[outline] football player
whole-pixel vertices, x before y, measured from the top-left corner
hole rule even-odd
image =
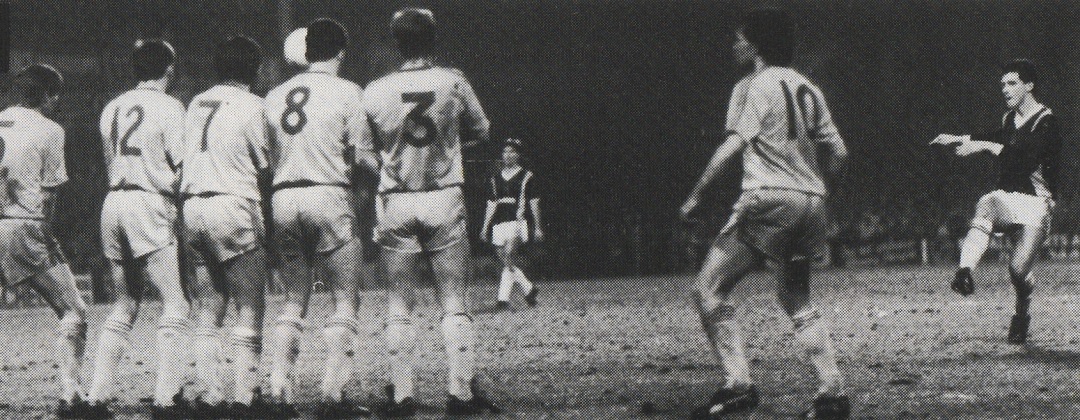
[[[463,195],[462,143],[466,141],[486,141],[489,133],[489,123],[469,82],[458,70],[437,66],[434,61],[435,21],[431,10],[408,8],[395,12],[390,26],[405,62],[398,70],[370,83],[363,96],[363,109],[371,130],[365,130],[361,149],[368,150],[378,144],[382,163],[376,201],[377,215],[375,240],[382,248],[380,258],[388,280],[388,310],[385,332],[390,357],[392,384],[388,388],[389,400],[383,411],[386,416],[411,416],[417,411],[414,396],[414,352],[417,342],[417,330],[412,320],[418,263],[430,264],[443,311],[441,326],[449,363],[449,393],[446,409],[449,415],[474,414],[497,410],[476,388],[474,377],[476,358],[476,333],[466,300],[470,252],[466,234],[466,216]]]
[[[186,240],[196,265],[206,266],[210,279],[199,279],[195,302],[196,325],[194,343],[197,376],[206,389],[194,411],[205,417],[226,412],[223,379],[221,375],[222,345],[221,329],[228,302],[232,300],[237,310],[236,324],[228,334],[228,342],[234,353],[235,387],[232,410],[233,414],[255,416],[253,409],[255,393],[261,381],[258,373],[264,306],[264,292],[268,276],[264,246],[263,217],[264,191],[260,189],[260,178],[268,175],[268,131],[263,100],[249,91],[257,79],[261,58],[260,47],[248,37],[232,37],[217,47],[213,60],[219,84],[193,98],[186,116],[184,142],[185,150],[181,189],[184,200],[183,214]]]
[[[286,296],[284,307],[274,323],[270,393],[282,409],[289,410],[292,391],[290,374],[298,353],[315,270],[326,274],[326,282],[332,290],[334,309],[323,330],[328,350],[321,392],[323,401],[320,408],[322,417],[347,416],[368,412],[366,408],[353,405],[344,400],[343,387],[351,377],[358,330],[356,315],[358,302],[360,245],[356,227],[360,184],[354,180],[364,170],[375,173],[378,163],[369,148],[357,147],[367,126],[360,109],[361,87],[337,76],[347,42],[346,32],[336,21],[320,18],[307,26],[306,59],[310,64],[307,70],[272,90],[266,98],[267,114],[272,130],[271,146],[273,181],[272,214],[275,239],[281,259],[281,277]]]
[[[521,156],[523,144],[519,139],[506,139],[502,153],[502,168],[499,174],[491,176],[491,195],[487,204],[482,233],[497,248],[499,257],[503,265],[497,299],[497,309],[509,309],[509,301],[515,284],[520,284],[525,294],[525,300],[531,306],[535,306],[538,292],[538,288],[528,279],[518,263],[520,247],[525,243],[530,241],[542,241],[543,231],[540,224],[540,203],[532,173],[521,166]]]
[[[989,133],[963,136],[940,134],[930,144],[953,145],[957,156],[968,156],[980,153],[989,153],[997,156],[1000,168],[996,189],[980,198],[967,235],[962,242],[959,266],[951,286],[954,291],[965,296],[972,294],[975,286],[972,273],[988,247],[990,236],[996,230],[1011,233],[1015,243],[1009,266],[1010,278],[1016,293],[1015,312],[1008,331],[1008,342],[1021,345],[1026,341],[1030,319],[1028,311],[1034,282],[1030,275],[1042,244],[1048,234],[1051,214],[1058,185],[1062,139],[1060,132],[1060,122],[1050,109],[1037,101],[1034,95],[1038,82],[1036,67],[1030,60],[1017,60],[1005,65],[1001,79],[1002,93],[1008,108],[1001,127]]]
[[[88,399],[99,411],[112,398],[117,366],[125,349],[129,346],[129,336],[143,297],[144,279],[157,288],[163,301],[163,307],[157,328],[158,366],[152,409],[156,415],[166,416],[184,411],[176,402],[184,381],[185,353],[189,340],[190,324],[188,320],[190,305],[181,283],[176,232],[178,172],[182,163],[183,153],[182,147],[184,108],[181,102],[165,92],[175,75],[176,52],[170,44],[161,40],[143,40],[136,43],[131,58],[137,86],[111,101],[102,112],[100,127],[110,187],[103,206],[101,220],[103,252],[109,261],[110,271],[117,296],[111,312],[105,320],[99,337],[93,383]]]
[[[789,13],[773,10],[760,10],[749,13],[735,32],[734,54],[739,66],[752,66],[752,71],[735,85],[728,109],[725,137],[681,210],[683,218],[690,217],[700,203],[703,191],[742,154],[742,193],[729,220],[712,245],[696,281],[695,297],[702,324],[716,356],[721,360],[727,374],[726,381],[705,405],[692,412],[695,419],[710,419],[753,408],[758,404],[758,394],[749,373],[744,343],[735,318],[736,308],[728,296],[741,279],[766,259],[780,266],[778,302],[793,322],[797,341],[801,343],[821,382],[812,406],[802,415],[807,418],[847,418],[850,409],[825,318],[810,301],[811,261],[820,257],[827,225],[825,171],[836,172],[847,153],[819,87],[789,66],[793,58],[794,24]]]
[[[86,341],[86,305],[52,232],[57,188],[68,180],[64,155],[65,133],[61,126],[46,116],[56,108],[64,81],[60,72],[50,66],[37,64],[30,66],[14,75],[9,94],[17,102],[0,113],[0,234],[0,286],[9,288],[24,284],[35,290],[49,305],[60,319],[57,355],[60,362],[59,378],[62,388],[58,410],[59,418],[72,418],[85,403],[78,377]]]

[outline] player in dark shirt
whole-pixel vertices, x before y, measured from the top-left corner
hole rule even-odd
[[[964,296],[974,293],[974,281],[971,273],[988,247],[990,236],[994,231],[1010,233],[1015,243],[1009,267],[1011,281],[1016,291],[1016,312],[1011,321],[1008,337],[1009,343],[1020,344],[1025,343],[1030,319],[1028,310],[1034,285],[1030,274],[1040,248],[1047,235],[1059,178],[1061,139],[1059,121],[1051,110],[1037,101],[1034,94],[1038,80],[1035,65],[1027,60],[1016,60],[1003,67],[1002,89],[1009,111],[1004,115],[1002,127],[987,134],[969,136],[939,135],[930,144],[956,145],[955,153],[960,157],[988,151],[998,157],[1000,174],[995,190],[979,199],[970,229],[962,244],[959,267],[952,284],[952,289]]]
[[[493,175],[490,181],[491,194],[487,206],[482,236],[490,241],[498,250],[499,257],[503,264],[498,295],[498,309],[506,309],[515,284],[521,284],[527,303],[531,306],[536,304],[538,289],[527,278],[520,266],[520,248],[522,244],[532,241],[540,241],[544,235],[539,222],[540,211],[533,173],[521,167],[522,141],[515,139],[507,139],[503,149],[501,173]]]

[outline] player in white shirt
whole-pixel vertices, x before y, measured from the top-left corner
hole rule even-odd
[[[463,182],[462,145],[465,140],[487,141],[489,133],[489,123],[470,84],[459,71],[434,65],[435,21],[430,10],[406,9],[394,13],[391,25],[399,49],[406,61],[399,70],[370,83],[364,93],[363,108],[370,131],[365,130],[361,149],[369,149],[378,144],[382,163],[376,207],[377,221],[375,240],[382,248],[380,255],[388,281],[388,310],[385,333],[390,356],[392,383],[388,404],[383,411],[386,416],[409,416],[415,413],[413,361],[418,332],[411,320],[415,304],[414,291],[418,284],[416,266],[430,263],[444,313],[441,324],[449,365],[447,414],[475,414],[498,410],[475,390],[476,335],[472,317],[468,313],[466,297],[470,252],[466,234],[466,217],[462,189]]]
[[[756,407],[759,398],[750,376],[744,345],[729,294],[744,276],[767,259],[781,267],[777,301],[794,322],[796,339],[801,343],[821,382],[814,402],[803,418],[847,418],[850,410],[826,321],[809,301],[810,266],[823,247],[823,233],[827,227],[825,172],[836,173],[847,154],[819,88],[787,65],[793,60],[794,25],[788,13],[763,9],[750,13],[735,34],[734,51],[737,63],[754,69],[735,86],[728,110],[726,136],[681,210],[683,218],[689,218],[699,205],[703,191],[741,154],[743,171],[742,192],[731,217],[711,247],[696,281],[696,295],[701,321],[714,352],[726,370],[726,381],[708,402],[693,412],[693,419],[712,419]],[[819,147],[827,150],[825,161],[819,161]]]
[[[261,179],[268,175],[268,134],[263,99],[249,91],[257,79],[261,60],[260,47],[247,37],[233,37],[216,48],[213,65],[220,83],[193,98],[186,115],[184,141],[185,148],[181,192],[184,199],[183,218],[186,242],[192,251],[192,262],[207,268],[209,279],[200,276],[195,289],[196,323],[194,346],[197,377],[205,390],[193,411],[207,418],[226,413],[255,417],[259,410],[255,396],[261,380],[258,370],[261,350],[265,287],[268,278],[263,219],[264,191],[260,189]],[[225,386],[222,374],[223,347],[221,329],[230,299],[237,309],[236,324],[227,334],[233,360],[235,383],[232,407],[225,407]]]
[[[61,418],[72,418],[85,403],[78,378],[86,342],[86,305],[77,287],[73,276],[54,238],[51,225],[56,201],[56,188],[68,181],[64,153],[65,133],[63,127],[44,115],[52,112],[59,102],[59,93],[63,86],[63,78],[57,70],[45,65],[33,65],[16,74],[11,84],[10,93],[16,104],[0,112],[0,275],[0,287],[11,288],[24,284],[35,290],[50,306],[59,318],[57,357],[60,363],[59,378],[62,388],[57,415]]]
[[[306,72],[297,75],[271,91],[266,98],[267,116],[272,128],[271,146],[273,181],[272,213],[274,237],[281,260],[281,278],[286,294],[284,307],[276,319],[272,342],[272,369],[270,379],[270,394],[280,409],[288,410],[291,398],[291,372],[297,356],[315,270],[325,274],[326,283],[332,291],[334,309],[323,330],[328,349],[321,392],[323,401],[319,411],[325,416],[367,412],[366,408],[352,405],[344,400],[343,387],[351,377],[358,327],[356,316],[358,302],[360,246],[357,229],[357,177],[362,170],[375,172],[378,162],[369,148],[358,147],[366,123],[360,110],[361,87],[337,76],[347,41],[346,31],[337,23],[328,19],[318,19],[307,26],[306,58],[310,65]]]
[[[181,390],[186,363],[184,350],[188,347],[190,327],[189,318],[190,305],[181,283],[175,227],[177,214],[176,201],[177,176],[181,163],[184,108],[181,102],[167,94],[166,90],[175,73],[175,50],[164,40],[147,40],[136,43],[131,58],[137,86],[111,101],[103,110],[100,123],[110,188],[103,206],[101,220],[103,251],[109,262],[116,300],[99,336],[94,375],[88,401],[101,411],[113,397],[117,366],[129,342],[129,336],[144,294],[142,281],[129,281],[129,277],[144,280],[157,287],[164,305],[157,328],[158,368],[152,408],[156,414],[166,415],[182,408],[174,404],[174,398]]]

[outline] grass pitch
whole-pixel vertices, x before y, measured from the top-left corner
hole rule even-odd
[[[831,270],[815,273],[814,294],[826,320],[830,321],[857,418],[1080,418],[1080,279],[1077,265],[1055,263],[1038,266],[1029,345],[1013,346],[1004,341],[1013,301],[1005,270],[992,264],[976,273],[979,288],[971,298],[963,298],[948,290],[951,267],[907,267]],[[690,408],[706,400],[722,377],[722,370],[712,357],[688,298],[690,276],[574,280],[543,284],[540,306],[527,309],[517,296],[513,312],[492,313],[495,290],[489,275],[472,292],[480,341],[479,376],[484,389],[507,412],[499,418],[545,419],[685,418]],[[761,272],[746,279],[735,294],[755,381],[762,392],[762,406],[742,418],[793,418],[810,403],[815,384],[812,369],[800,360],[801,349],[793,341],[791,323],[774,302],[772,276]],[[0,418],[51,418],[58,386],[53,352],[56,318],[44,307],[0,312],[4,346],[0,346]],[[384,296],[378,289],[363,292],[360,316],[363,325],[354,379],[346,391],[350,397],[372,405],[381,401],[388,370],[381,333]],[[152,386],[154,327],[160,305],[145,304],[132,336],[134,346],[121,365],[117,410],[121,419],[147,418],[149,412],[140,400],[150,395]],[[432,292],[421,293],[418,398],[423,407],[420,418],[441,418],[445,395],[445,360]],[[299,409],[311,419],[325,349],[318,332],[329,310],[326,295],[315,296],[296,371]],[[97,335],[108,308],[97,305],[91,309],[89,355],[93,355]],[[279,313],[278,297],[268,307],[268,321]],[[88,361],[82,378],[88,382],[93,361]]]

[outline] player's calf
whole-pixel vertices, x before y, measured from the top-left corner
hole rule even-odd
[[[348,318],[336,316],[328,320],[323,332],[324,338],[327,345],[327,358],[322,386],[322,397],[325,402],[340,402],[343,398],[343,389],[346,383],[351,377],[353,370],[352,362],[355,354],[357,334],[359,328],[358,321],[354,318]]]
[[[157,332],[159,363],[157,380],[155,385],[154,398],[155,406],[167,407],[171,406],[182,392],[183,372],[188,363],[186,359],[186,350],[189,346],[190,322],[186,317],[186,306],[166,303],[159,323]]]
[[[273,339],[272,371],[270,377],[270,394],[275,403],[286,404],[291,403],[291,372],[299,353],[299,339],[304,329],[304,322],[300,317],[283,316],[278,318],[275,324]]]
[[[84,356],[87,337],[87,325],[85,318],[84,311],[70,310],[62,317],[58,331],[57,353],[61,362],[59,377],[62,387],[61,400],[71,403],[82,400],[83,392],[78,378]]]
[[[389,318],[384,328],[384,335],[388,349],[392,381],[391,404],[402,402],[407,399],[411,400],[414,394],[415,379],[414,368],[414,355],[417,342],[417,331],[410,318],[406,317]],[[397,399],[392,398],[396,395]]]
[[[450,394],[466,401],[470,399],[476,361],[476,352],[475,348],[476,336],[472,318],[466,313],[454,313],[443,317],[441,324],[449,364],[448,386]]]

